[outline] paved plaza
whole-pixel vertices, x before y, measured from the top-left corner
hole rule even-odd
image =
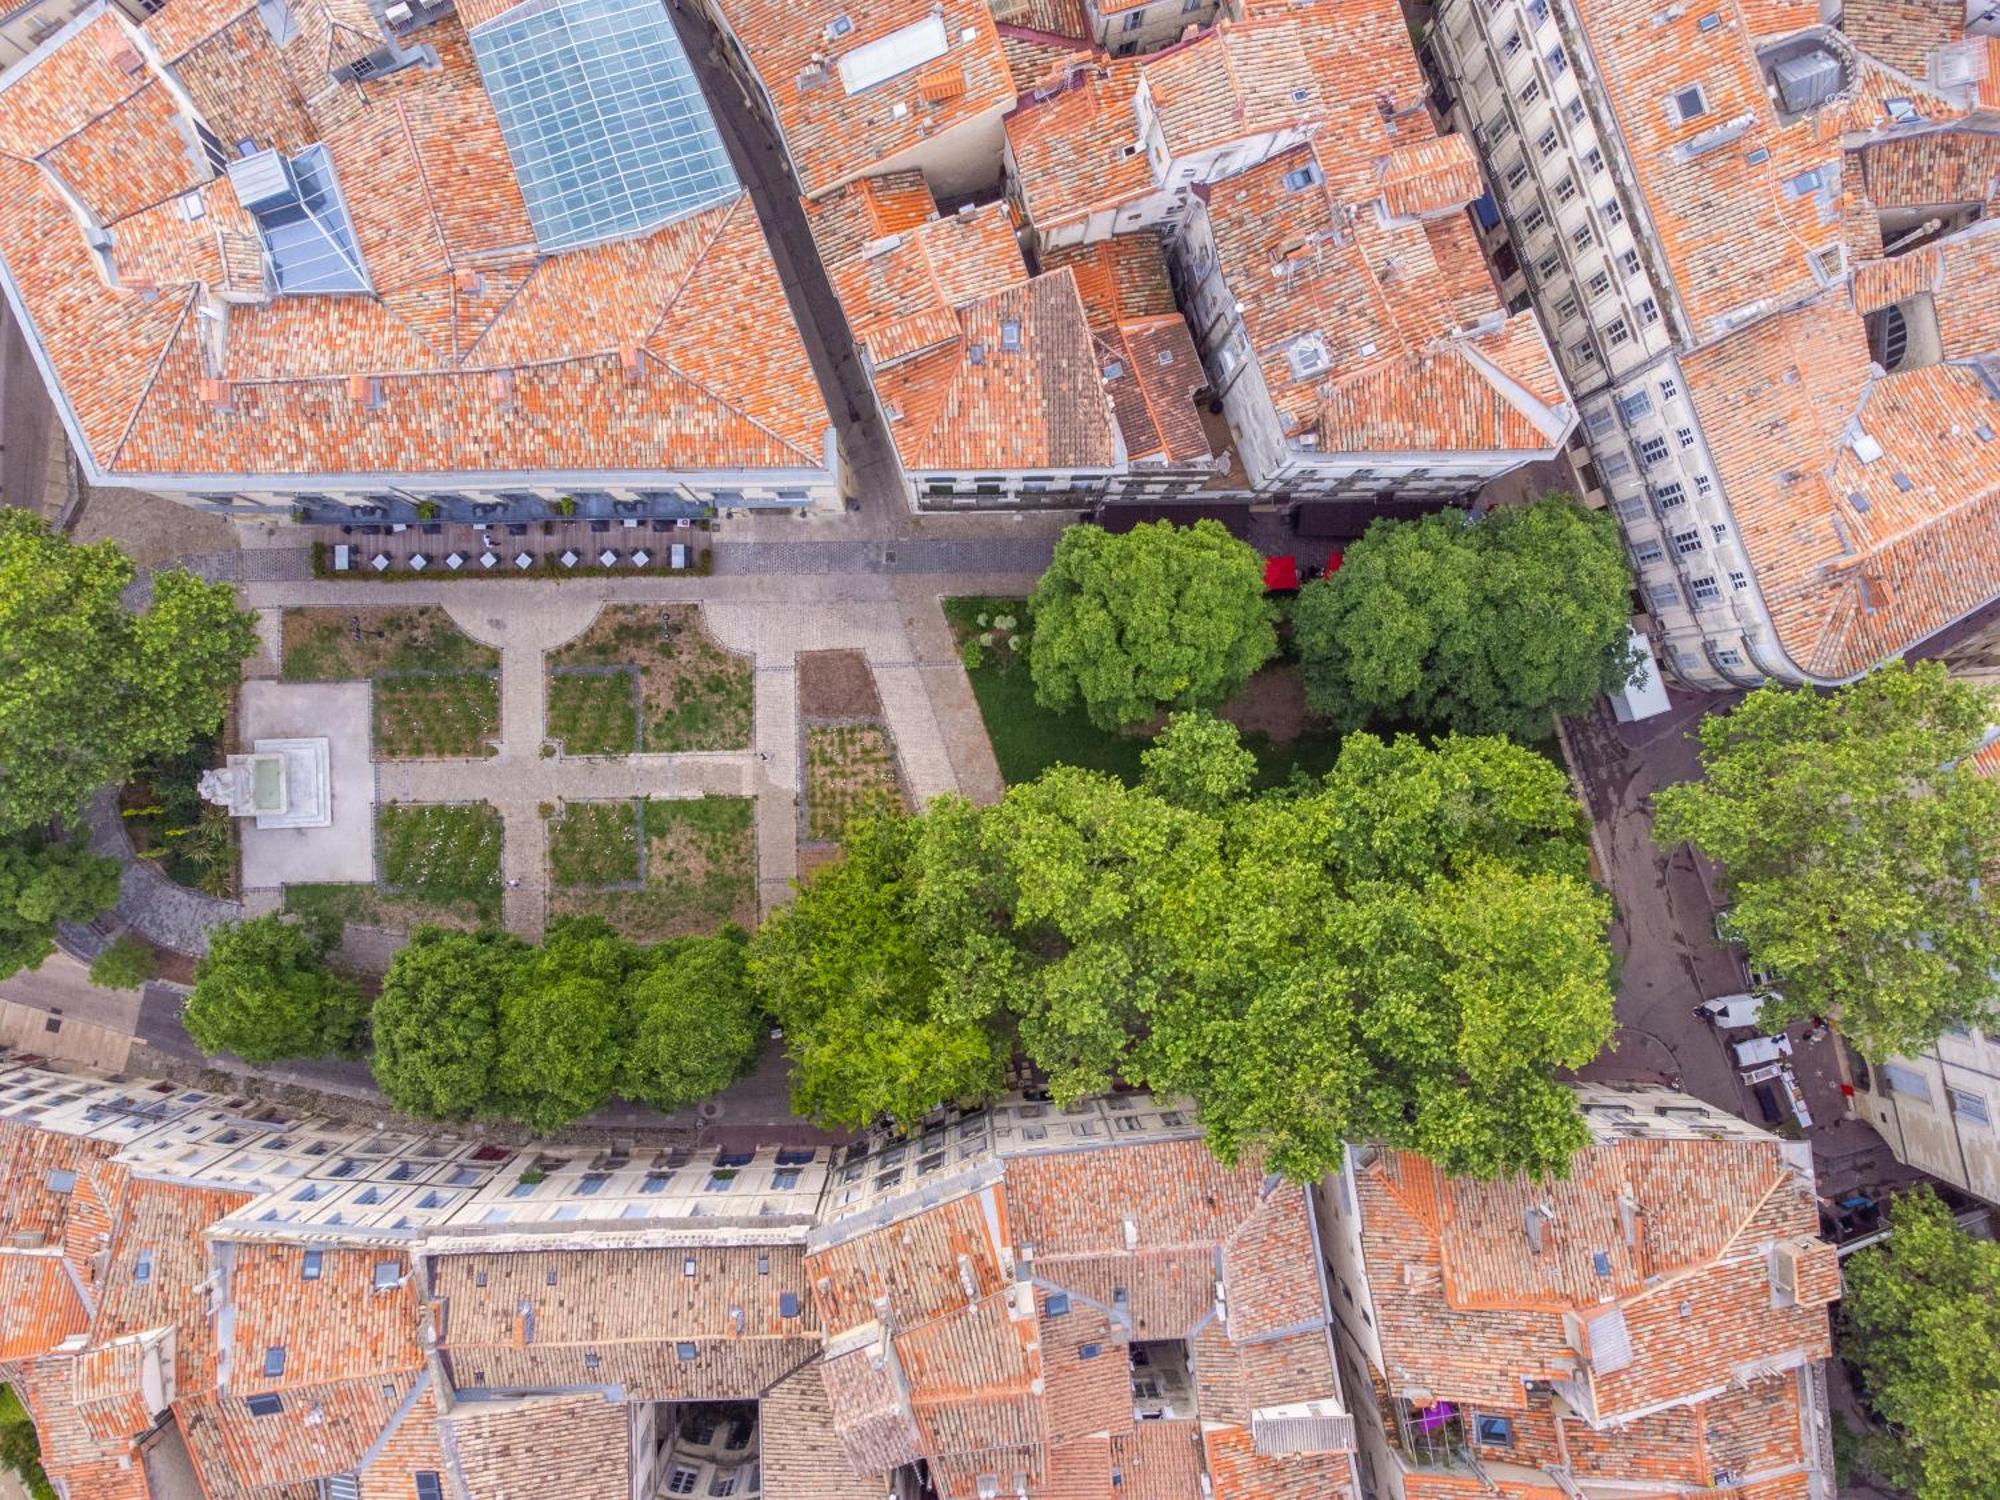
[[[373,832],[375,800],[374,769],[370,761],[370,689],[366,683],[290,683],[256,678],[242,684],[239,700],[240,739],[247,746],[262,740],[327,739],[332,795],[332,824],[324,827],[260,827],[250,818],[240,820],[243,885],[248,891],[294,883],[344,883],[374,880]]]

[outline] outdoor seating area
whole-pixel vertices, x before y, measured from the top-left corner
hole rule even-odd
[[[585,571],[700,571],[706,536],[696,521],[626,518],[618,521],[574,519],[565,521],[466,526],[443,523],[350,523],[314,528],[328,576],[446,575],[483,576]]]

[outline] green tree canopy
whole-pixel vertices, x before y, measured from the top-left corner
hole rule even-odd
[[[120,936],[101,951],[89,966],[89,976],[92,983],[100,987],[114,989],[137,989],[154,976],[157,966],[153,952],[131,936]]]
[[[688,937],[660,943],[646,950],[630,985],[628,1022],[631,1033],[623,1051],[615,1088],[622,1097],[665,1111],[678,1110],[725,1087],[753,1067],[766,1037],[762,1006],[749,986],[746,968],[746,933],[730,925],[715,937]]]
[[[1002,1086],[1008,1046],[982,1018],[954,1013],[909,909],[911,856],[921,825],[914,819],[867,819],[849,831],[842,859],[820,870],[791,904],[771,914],[749,946],[749,972],[766,1005],[784,1030],[792,1066],[792,1099],[798,1111],[851,1129],[886,1116],[912,1122],[942,1104],[974,1104],[993,1097]]]
[[[0,977],[39,965],[53,950],[56,921],[87,921],[117,903],[120,874],[117,861],[92,856],[77,847],[32,832],[0,838]]]
[[[1565,495],[1550,495],[1526,507],[1502,507],[1471,523],[1451,511],[1408,522],[1379,520],[1348,550],[1339,571],[1302,589],[1294,613],[1295,637],[1312,710],[1347,728],[1386,718],[1465,733],[1544,738],[1550,714],[1582,711],[1597,695],[1626,683],[1636,663],[1628,643],[1630,576],[1614,522]]]
[[[366,1027],[367,1009],[356,984],[326,967],[329,933],[313,927],[289,922],[274,914],[222,926],[211,934],[209,952],[196,966],[194,987],[183,1019],[187,1032],[206,1053],[226,1052],[252,1063],[353,1054]]]
[[[394,956],[371,1014],[374,1076],[388,1099],[400,1110],[425,1119],[458,1120],[486,1111],[493,1106],[499,1057],[501,995],[512,977],[527,961],[530,949],[516,938],[491,932],[469,933],[421,926]]]
[[[232,590],[177,569],[154,575],[152,607],[135,615],[119,598],[134,576],[132,563],[108,541],[76,546],[29,512],[0,509],[0,836],[30,829],[54,817],[70,817],[98,786],[125,779],[139,761],[180,752],[196,735],[218,727],[242,660],[255,647],[254,616],[237,609]]]
[[[1235,539],[1216,521],[1205,519],[1183,529],[1165,521],[1143,524],[1119,536],[1088,524],[1067,527],[1029,603],[1033,625],[1030,665],[1038,701],[1055,710],[1082,704],[1094,724],[1108,730],[1143,721],[1163,707],[1213,706],[1243,684],[1277,650],[1273,608],[1265,597],[1262,561],[1254,549]]]
[[[1656,796],[1655,838],[1664,846],[1686,840],[1723,868],[1734,905],[1730,920],[1758,966],[1777,974],[1783,997],[1766,1003],[1767,1020],[1832,1015],[1864,1055],[1879,1058],[1928,1047],[1947,1025],[1976,1023],[1993,1012],[1995,972],[2000,972],[2000,780],[1982,777],[1968,762],[2000,710],[1992,695],[1952,679],[1941,664],[1889,665],[1831,694],[1766,686],[1728,714],[1708,717],[1700,725],[1702,780],[1669,787]]]
[[[552,925],[543,945],[510,970],[502,991],[496,1096],[506,1114],[543,1133],[557,1130],[601,1105],[610,1093],[620,1062],[620,1018],[636,951],[598,918],[571,918]]]
[[[787,1029],[801,1111],[852,1125],[880,1113],[910,1123],[941,1102],[979,1102],[1002,1088],[1002,1061],[1018,1048],[1065,1101],[1125,1080],[1196,1099],[1211,1143],[1226,1158],[1257,1144],[1278,1170],[1307,1181],[1336,1166],[1344,1139],[1373,1139],[1425,1152],[1456,1172],[1561,1172],[1586,1137],[1578,1108],[1554,1073],[1590,1060],[1612,1032],[1608,901],[1587,882],[1583,817],[1560,769],[1503,739],[1446,738],[1438,747],[1350,735],[1331,774],[1312,791],[1251,796],[1229,725],[1190,714],[1148,761],[1146,786],[1064,766],[1012,789],[989,810],[947,797],[919,817],[875,825],[843,861],[822,871],[754,943],[752,969]],[[976,1061],[964,1072],[924,1068],[929,1056]]]
[[[1993,1460],[2000,1447],[2000,1245],[1967,1235],[1928,1188],[1899,1197],[1890,1210],[1891,1236],[1880,1245],[1855,1254],[1844,1266],[1842,1353],[1858,1367],[1876,1412],[1893,1427],[1897,1441],[1870,1444],[1865,1457],[1870,1467],[1924,1500],[1996,1500],[2000,1495],[2000,1469]]]

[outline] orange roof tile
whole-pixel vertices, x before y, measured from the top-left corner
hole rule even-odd
[[[1594,1145],[1578,1155],[1569,1178],[1552,1182],[1451,1180],[1396,1152],[1356,1174],[1364,1252],[1390,1389],[1421,1388],[1436,1398],[1507,1412],[1531,1407],[1522,1381],[1574,1380],[1594,1407],[1597,1422],[1697,1399],[1729,1385],[1727,1371],[1800,1350],[1811,1360],[1826,1356],[1830,1335],[1823,1305],[1776,1306],[1769,1250],[1776,1242],[1813,1236],[1818,1220],[1809,1187],[1786,1164],[1779,1141],[1629,1138]]]
[[[1116,61],[1100,58],[1075,61],[1005,117],[1007,140],[1028,218],[1045,236],[1073,220],[1151,196],[1158,191],[1148,159],[1137,147],[1138,123],[1133,104],[1144,59]]]
[[[1569,424],[1568,399],[1539,328],[1528,313],[1506,320],[1468,225],[1458,218],[1433,225],[1383,223],[1364,205],[1336,197],[1336,174],[1322,144],[1291,149],[1213,189],[1209,202],[1219,270],[1237,304],[1273,402],[1288,433],[1313,433],[1323,451],[1550,450]],[[1312,339],[1325,368],[1296,375],[1292,347],[1301,338]],[[1325,181],[1302,188],[1287,187],[1286,176],[1315,161]],[[1413,389],[1431,393],[1423,403],[1407,399]]]
[[[622,1399],[592,1393],[544,1397],[526,1402],[469,1403],[456,1406],[441,1424],[453,1457],[453,1472],[477,1500],[539,1500],[558,1495],[570,1500],[627,1500],[631,1493],[632,1412]]]
[[[30,1250],[0,1246],[0,1363],[37,1357],[53,1350],[62,1340],[87,1330],[89,1319],[81,1292],[65,1266],[60,1250],[54,1247]]]
[[[1315,117],[1321,103],[1319,82],[1306,58],[1306,39],[1299,24],[1289,18],[1260,23],[1222,24],[1141,60],[1141,76],[1171,156],[1181,156],[1236,139],[1302,125]]]
[[[2000,593],[2000,444],[1979,436],[1980,423],[1993,432],[1995,404],[1985,379],[1971,366],[1947,364],[1873,377],[1862,322],[1832,292],[1798,310],[1759,322],[1683,360],[1688,389],[1727,484],[1730,503],[1782,647],[1801,671],[1818,678],[1842,679],[1910,646]],[[1882,457],[1865,462],[1845,440],[1851,422],[1882,448]]]
[[[719,8],[763,84],[805,194],[810,198],[853,178],[899,165],[898,158],[955,127],[971,124],[1014,104],[1014,84],[989,5],[977,0],[893,0],[867,7],[799,3],[795,0],[722,0]],[[871,83],[870,54],[851,64],[857,52],[907,30],[918,41],[941,39],[942,46],[912,46],[903,70]],[[922,83],[924,65],[941,57],[963,70],[964,88],[935,99]],[[852,28],[837,38],[830,34],[831,23],[844,14]],[[849,92],[850,72],[862,86]]]
[[[957,309],[958,338],[940,348],[877,373],[877,388],[891,413],[889,427],[906,471],[1110,469],[1119,463],[1118,439],[1073,275],[1064,269],[985,295]]]
[[[755,215],[742,195],[630,242],[540,255],[510,159],[459,20],[445,19],[424,32],[441,66],[406,69],[365,85],[335,83],[327,76],[328,38],[367,16],[366,4],[299,6],[300,37],[280,48],[248,5],[176,0],[148,22],[144,33],[222,138],[327,145],[373,295],[276,296],[265,286],[261,240],[224,178],[204,183],[158,62],[128,73],[115,45],[132,39],[129,23],[110,11],[9,79],[0,107],[0,189],[15,208],[0,225],[0,261],[18,289],[87,456],[101,473],[231,477],[492,474],[571,469],[665,471],[822,471],[828,420]],[[109,235],[108,275],[49,174],[59,174],[93,207]],[[347,375],[381,376],[380,403],[362,411],[347,398]],[[626,378],[620,351],[635,343],[647,349],[638,380]],[[197,187],[205,212],[190,220],[177,195]],[[195,313],[226,294],[226,318]]]

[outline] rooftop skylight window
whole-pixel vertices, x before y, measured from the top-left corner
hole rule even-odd
[[[944,55],[949,49],[948,35],[941,15],[927,15],[922,19],[858,47],[839,58],[837,66],[845,92],[850,95],[859,93]]]
[[[739,188],[685,53],[659,0],[527,0],[472,31],[473,51],[498,118],[540,246],[547,251],[572,248],[646,231],[731,197]]]
[[[230,163],[229,176],[241,203],[256,219],[280,292],[291,294],[324,293],[365,293],[371,289],[329,156],[324,145],[314,145],[291,159],[272,149]]]

